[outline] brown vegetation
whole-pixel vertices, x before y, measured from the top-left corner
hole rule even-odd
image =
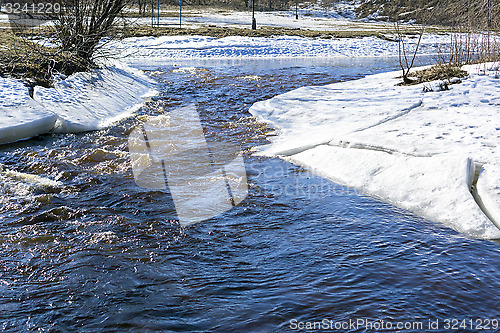
[[[465,78],[469,75],[466,71],[462,70],[460,66],[453,65],[447,64],[444,65],[438,64],[423,70],[416,71],[409,74],[412,80],[412,84],[416,84],[434,81],[438,80],[445,81],[449,81],[454,78]]]
[[[181,29],[173,27],[162,27],[138,26],[125,29],[123,32],[124,37],[160,36],[181,35],[198,35],[215,37],[220,38],[232,36],[267,37],[283,35],[292,36],[297,36],[313,38],[354,38],[370,36],[376,36],[381,38],[385,38],[383,34],[389,31],[367,30],[331,31],[326,31],[310,30],[262,26],[255,30],[245,28],[221,27],[185,28]]]
[[[69,75],[78,71],[84,71],[88,68],[83,65],[82,60],[70,53],[62,51],[60,48],[45,47],[18,37],[8,31],[0,31],[0,43],[2,46],[0,49],[0,76],[8,76],[21,79],[31,85],[39,85],[49,87],[52,83],[52,74],[59,73]]]
[[[480,28],[498,30],[500,21],[500,1],[496,0],[366,0],[357,10],[357,15],[362,18],[373,14],[378,13],[380,19],[393,22],[399,20],[409,21],[414,20],[418,23],[425,23],[452,26],[456,26],[466,24],[475,28]]]

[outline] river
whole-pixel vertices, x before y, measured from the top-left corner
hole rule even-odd
[[[1,324],[4,331],[106,332],[288,332],[300,322],[332,321],[330,325],[359,320],[360,326],[336,330],[340,332],[373,332],[384,320],[386,327],[403,323],[412,327],[402,332],[449,332],[447,324],[483,325],[490,333],[499,318],[500,248],[497,243],[469,238],[445,227],[323,179],[280,159],[254,156],[251,149],[266,143],[273,130],[252,117],[247,111],[253,103],[305,85],[320,85],[359,78],[369,74],[398,69],[394,59],[362,58],[358,59],[331,59],[216,61],[179,61],[166,64],[146,64],[142,67],[159,82],[160,94],[140,109],[136,115],[105,130],[86,133],[49,135],[0,147],[0,164],[16,172],[4,173],[0,179],[0,302]],[[179,226],[171,199],[164,191],[142,189],[135,185],[127,149],[127,138],[132,130],[150,116],[157,116],[191,104],[196,104],[207,138],[226,140],[241,145],[247,170],[249,194],[241,204],[221,215],[185,228]],[[472,329],[456,326],[463,333]]]

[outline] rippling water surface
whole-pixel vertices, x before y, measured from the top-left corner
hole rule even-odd
[[[444,329],[445,319],[498,319],[500,304],[500,248],[493,242],[469,239],[451,230],[312,175],[305,170],[277,159],[251,156],[251,148],[264,143],[273,130],[251,118],[248,109],[253,103],[304,85],[320,85],[394,69],[396,64],[390,59],[364,59],[360,60],[339,60],[188,62],[145,66],[160,84],[161,94],[139,111],[138,115],[106,130],[89,133],[45,136],[23,142],[0,147],[0,163],[4,166],[0,176],[0,322],[5,331],[104,332],[285,332],[290,330],[290,321],[351,320],[419,321],[440,320],[440,331],[449,332]],[[197,103],[207,138],[232,141],[241,145],[244,152],[250,191],[243,203],[223,215],[187,228],[179,228],[171,199],[161,191],[144,190],[135,185],[127,152],[127,135],[149,116],[164,114],[191,103]],[[339,331],[368,331],[361,327]],[[403,332],[430,331],[417,328]]]

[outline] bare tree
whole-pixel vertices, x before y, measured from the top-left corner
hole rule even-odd
[[[420,30],[417,43],[414,48],[413,52],[407,49],[408,45],[405,41],[405,35],[402,31],[398,22],[396,22],[395,27],[398,43],[398,50],[399,62],[402,72],[403,84],[409,84],[413,83],[409,76],[411,70],[414,66],[415,61],[421,42],[423,35],[425,31],[425,26],[422,26]]]
[[[89,64],[93,64],[96,51],[100,42],[105,36],[109,36],[112,32],[115,22],[126,5],[128,0],[64,0],[63,9],[55,22],[56,36],[60,41],[64,51],[74,54],[84,60]]]

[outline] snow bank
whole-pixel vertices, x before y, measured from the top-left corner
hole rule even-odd
[[[0,144],[26,139],[41,134],[51,132],[78,132],[102,129],[114,122],[130,115],[139,104],[143,102],[142,98],[154,93],[153,84],[144,74],[125,66],[118,65],[114,67],[95,71],[91,73],[78,73],[56,83],[54,88],[46,88],[35,86],[32,100],[29,96],[28,88],[20,82],[13,79],[0,78]]]
[[[263,154],[283,157],[293,162],[306,166],[331,179],[351,186],[432,220],[440,221],[457,230],[478,238],[500,238],[500,118],[498,114],[500,91],[500,81],[496,72],[478,66],[466,67],[471,76],[462,83],[449,86],[451,90],[424,93],[422,85],[407,87],[397,86],[399,73],[388,73],[370,76],[360,80],[319,87],[302,88],[254,105],[249,112],[274,125],[279,134],[265,150]]]
[[[0,144],[11,142],[49,132],[54,126],[57,116],[50,112],[45,110],[30,98],[28,88],[20,82],[12,79],[0,78]]]
[[[140,98],[151,93],[151,82],[138,72],[133,72],[130,68],[126,70],[115,67],[110,69],[105,69],[89,73],[78,73],[56,84],[54,88],[35,87],[34,98],[45,108],[50,110],[58,116],[53,132],[78,132],[102,129],[119,120],[129,116],[143,100]]]
[[[301,18],[303,16],[309,17],[320,18],[324,17],[331,18],[339,20],[344,20],[348,19],[355,22],[356,16],[355,10],[361,5],[361,1],[343,1],[327,2],[320,0],[315,3],[309,4],[305,8],[300,8],[298,12]],[[291,13],[295,14],[295,8],[293,5],[290,9]]]
[[[477,193],[479,198],[484,206],[489,217],[495,221],[497,221],[497,226],[500,219],[500,168],[498,165],[488,164],[481,169],[481,173],[477,183]]]

